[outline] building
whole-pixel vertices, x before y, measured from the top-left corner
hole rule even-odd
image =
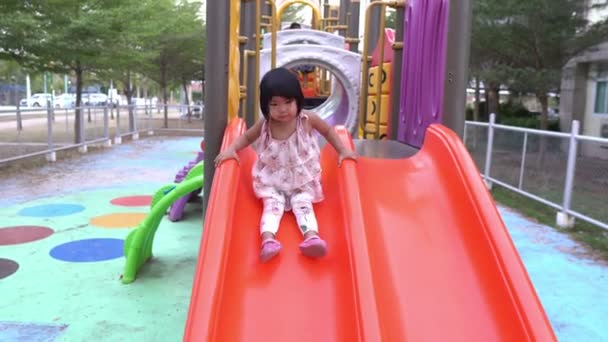
[[[608,38],[606,41],[587,49],[573,58],[564,66],[562,74],[560,100],[560,129],[566,132],[570,130],[572,120],[578,120],[580,124],[580,134],[598,137],[608,138]],[[581,149],[584,155],[604,158],[608,159],[608,146],[603,146],[599,144],[583,144]],[[608,15],[608,8],[602,9],[592,9],[587,13],[587,17],[592,23],[605,19]],[[590,0],[590,5],[596,1]]]

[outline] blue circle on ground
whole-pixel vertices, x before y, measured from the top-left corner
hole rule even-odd
[[[74,262],[95,262],[109,260],[119,258],[124,255],[123,248],[125,240],[112,238],[93,238],[91,239],[86,239],[73,241],[62,244],[55,247],[49,252],[50,256],[61,261]]]
[[[86,208],[84,206],[76,204],[44,204],[46,205],[41,205],[30,207],[25,208],[20,211],[19,215],[23,216],[36,217],[50,217],[65,216],[80,212]]]

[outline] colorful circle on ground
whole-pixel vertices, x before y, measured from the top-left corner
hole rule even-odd
[[[146,195],[141,195],[139,196],[134,196],[122,197],[113,199],[110,203],[114,205],[121,206],[131,207],[144,206],[149,206],[152,200],[152,196]]]
[[[55,204],[47,204],[24,208],[18,214],[22,216],[35,217],[50,217],[65,216],[74,214],[82,211],[86,208],[84,206],[76,204],[62,204],[59,203]]]
[[[107,228],[132,228],[137,226],[146,217],[146,213],[113,213],[115,214],[110,214],[94,217],[90,221],[91,224],[98,227]]]
[[[55,247],[49,252],[50,256],[61,261],[74,262],[95,262],[109,260],[119,258],[124,255],[123,248],[125,240],[112,238],[93,238],[91,239],[86,239],[73,241],[62,244]]]
[[[18,263],[12,260],[8,259],[0,258],[0,279],[6,278],[7,277],[13,274],[17,271],[19,267]]]
[[[41,226],[14,226],[10,227],[6,227],[0,228],[0,246],[7,245],[15,245],[40,240],[45,238],[53,234],[54,230],[50,228]]]

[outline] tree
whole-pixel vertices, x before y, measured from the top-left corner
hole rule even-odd
[[[282,17],[280,18],[281,22],[294,22],[301,23],[304,19],[304,14],[306,5],[298,3],[291,5],[284,10],[282,14]]]
[[[149,62],[145,64],[147,68],[145,74],[158,83],[161,89],[164,106],[164,127],[168,127],[168,88],[173,85],[183,86],[184,83],[202,76],[202,72],[204,64],[205,38],[204,23],[196,15],[201,4],[184,2],[178,4],[174,6],[171,1],[166,1],[167,8],[160,12],[163,17],[156,22],[159,27],[158,35],[153,41],[158,53],[153,56]]]
[[[29,69],[65,73],[73,72],[76,78],[76,106],[80,107],[82,100],[83,72],[99,69],[103,64],[104,48],[111,45],[113,37],[109,35],[114,11],[125,4],[128,0],[99,1],[91,0],[62,0],[49,2],[45,1],[2,1],[0,7],[3,14],[0,23],[0,57],[10,57]],[[84,137],[80,135],[81,122],[79,109],[77,109],[75,119],[75,143],[81,143]]]
[[[387,8],[386,13],[385,20],[385,28],[396,29],[396,10],[392,8]]]
[[[165,1],[141,0],[136,2],[128,1],[113,9],[109,15],[111,19],[111,24],[107,33],[108,39],[113,42],[106,48],[106,52],[100,62],[100,71],[106,78],[115,79],[120,82],[129,107],[129,130],[135,130],[135,119],[132,99],[135,92],[135,85],[134,78],[150,69],[149,64],[153,58],[159,54],[159,48],[154,44],[161,31],[159,23],[163,20],[161,15],[172,8],[172,2]]]
[[[521,91],[528,91],[535,94],[542,108],[540,124],[541,129],[548,129],[548,103],[547,92],[559,90],[561,70],[568,60],[584,50],[605,40],[608,35],[608,19],[590,25],[586,17],[590,6],[587,0],[479,0],[474,2],[473,38],[472,57],[475,66],[482,70],[485,65],[492,75],[498,75],[501,81]],[[602,7],[607,5],[608,1],[595,1],[593,7]]]
[[[191,120],[190,100],[188,96],[188,85],[193,80],[201,80],[203,76],[205,50],[206,44],[206,35],[204,23],[196,16],[198,5],[185,3],[180,5],[176,9],[180,20],[179,25],[174,28],[176,34],[174,43],[176,52],[169,68],[169,74],[173,84],[181,86],[184,92],[186,104],[188,107],[188,121]]]

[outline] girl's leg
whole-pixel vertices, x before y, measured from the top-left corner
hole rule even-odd
[[[299,228],[304,237],[304,241],[300,245],[300,249],[303,254],[310,257],[320,257],[325,255],[327,250],[326,243],[319,237],[318,230],[318,225],[311,201],[311,196],[306,193],[300,193],[292,195],[291,199],[291,205]]]
[[[263,201],[264,207],[260,225],[262,243],[262,247],[260,255],[261,262],[266,262],[279,253],[281,249],[281,244],[275,239],[285,207],[284,201],[276,198],[265,198]]]

